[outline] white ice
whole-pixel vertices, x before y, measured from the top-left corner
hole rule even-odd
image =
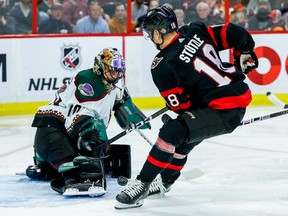
[[[35,129],[30,127],[33,118],[32,114],[23,116],[0,116],[0,216],[51,216],[55,215],[84,216],[94,215],[108,216],[119,215],[172,216],[176,215],[203,216],[288,216],[288,123],[286,115],[239,127],[231,134],[216,137],[205,141],[195,148],[189,155],[188,161],[184,169],[183,174],[173,186],[170,192],[163,198],[146,199],[143,206],[139,208],[119,211],[114,209],[115,197],[124,187],[118,186],[114,180],[108,181],[108,192],[103,198],[65,198],[50,189],[49,182],[34,182],[29,180],[23,175],[15,175],[15,173],[22,173],[28,165],[32,164],[33,142]],[[142,166],[151,147],[135,130],[114,143],[130,144],[132,151],[132,178],[136,177]],[[282,109],[275,107],[252,107],[247,110],[245,119],[277,112]],[[161,123],[160,117],[152,121],[152,130],[141,131],[153,142],[156,140]],[[114,136],[122,131],[113,117],[107,131],[110,137]],[[157,110],[143,110],[147,117]]]

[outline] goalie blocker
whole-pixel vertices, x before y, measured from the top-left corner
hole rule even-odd
[[[130,145],[120,144],[113,144],[110,149],[110,153],[108,157],[103,159],[104,161],[105,173],[109,175],[113,178],[117,178],[120,176],[124,176],[127,178],[131,178],[131,150]]]
[[[113,178],[117,178],[120,176],[124,176],[127,178],[131,178],[131,152],[130,145],[122,144],[112,144],[110,148],[110,151],[108,156],[104,158],[103,158],[105,174],[109,175]],[[37,180],[51,180],[57,178],[59,174],[54,168],[47,163],[45,162],[39,162],[34,159],[34,161],[35,165],[29,165],[26,170],[26,174],[30,179]]]

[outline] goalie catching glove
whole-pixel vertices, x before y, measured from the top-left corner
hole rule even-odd
[[[250,72],[254,69],[258,67],[258,59],[254,51],[242,51],[241,53],[237,51],[234,54],[234,63],[237,68],[238,69],[244,73],[244,74],[248,74]]]
[[[135,104],[134,105],[130,96],[123,102],[125,103],[118,104],[116,105],[115,112],[114,114],[117,122],[120,126],[121,128],[126,129],[132,124],[136,125],[138,123],[146,119],[146,117],[138,108]],[[141,129],[151,129],[151,126],[149,122],[138,128]]]
[[[102,119],[98,119],[90,118],[92,119],[87,120],[82,126],[81,130],[79,134],[79,138],[77,144],[77,146],[81,153],[87,156],[91,155],[94,148],[107,141],[108,139],[104,122]],[[103,151],[107,154],[109,150],[109,146]]]

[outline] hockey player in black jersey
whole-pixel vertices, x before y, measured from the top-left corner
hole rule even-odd
[[[144,200],[147,196],[166,193],[177,179],[187,160],[187,156],[192,149],[204,140],[218,135],[230,133],[239,125],[251,100],[251,92],[248,86],[244,81],[245,75],[258,66],[258,61],[254,51],[254,42],[250,34],[243,28],[229,23],[221,25],[207,27],[202,23],[192,22],[178,29],[175,13],[165,6],[161,6],[148,12],[144,20],[143,27],[144,36],[150,39],[160,51],[154,59],[151,66],[151,71],[154,82],[170,110],[178,114],[176,120],[165,114],[163,115],[162,120],[164,124],[160,130],[158,137],[135,181],[124,190],[116,196],[116,209],[122,209],[142,206]],[[232,48],[235,56],[234,64],[222,62],[219,55],[219,51]]]
[[[110,173],[115,177],[121,175],[130,178],[131,173],[129,145],[116,145],[103,149],[95,155],[93,149],[101,147],[102,143],[108,140],[106,132],[113,111],[116,119],[120,126],[124,129],[131,124],[135,124],[146,118],[142,112],[133,103],[131,97],[125,85],[124,78],[124,74],[126,69],[124,59],[117,49],[108,47],[101,50],[95,57],[93,67],[80,71],[58,90],[55,95],[55,99],[48,105],[39,107],[31,126],[37,128],[35,136],[34,146],[35,152],[35,165],[29,166],[26,170],[27,176],[33,179],[46,179],[51,180],[51,188],[65,196],[85,195],[94,196],[100,196],[106,194],[106,181],[105,174]],[[140,129],[150,128],[150,124],[148,123],[140,127]]]

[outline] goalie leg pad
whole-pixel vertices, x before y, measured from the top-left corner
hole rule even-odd
[[[63,168],[62,171],[63,177],[64,178],[52,181],[51,184],[52,189],[66,196],[77,196],[82,195],[87,196],[85,195],[94,196],[103,196],[106,192],[106,181],[103,162],[101,158],[79,156],[74,158],[72,162],[63,163],[67,165],[62,164],[59,168],[63,165],[63,167],[66,167],[65,172]]]
[[[34,163],[34,165],[29,165],[26,169],[26,176],[33,180],[44,180],[42,181],[50,180],[56,178],[60,175],[59,174],[57,170],[51,165],[49,163],[39,159],[39,157],[37,153],[35,151],[35,156],[33,157]]]
[[[45,162],[43,162],[37,165],[29,165],[26,169],[26,176],[33,180],[41,180],[45,181],[50,180],[56,178],[59,174],[57,170],[49,164]]]
[[[110,146],[110,156],[105,159],[104,161],[105,167],[105,171],[106,173],[111,175],[112,178],[117,178],[120,176],[124,176],[127,178],[131,178],[131,150],[130,145],[119,144],[115,144]]]

